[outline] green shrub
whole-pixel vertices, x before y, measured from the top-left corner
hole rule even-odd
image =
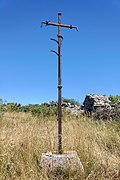
[[[74,99],[64,98],[63,96],[62,101],[66,103],[70,103],[72,105],[76,105],[80,106],[80,105],[79,101],[78,101]]]
[[[113,103],[111,104],[115,104],[119,102],[120,102],[120,96],[118,95],[114,96],[110,95],[109,98],[109,100]]]

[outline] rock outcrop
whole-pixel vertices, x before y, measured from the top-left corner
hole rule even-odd
[[[107,120],[107,119],[111,120],[116,119],[116,120],[120,119],[120,103],[114,104],[112,104],[112,103],[106,95],[96,94],[91,94],[87,95],[83,103],[83,106],[85,113],[89,113],[93,119],[98,119],[96,120],[102,119]]]
[[[88,96],[87,94],[83,103],[84,107],[84,110],[90,112],[94,112],[98,109],[105,109],[103,108],[111,109],[111,102],[106,95],[96,94],[89,94]]]

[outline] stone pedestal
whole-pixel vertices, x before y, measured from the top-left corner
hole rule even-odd
[[[74,174],[74,173],[79,172],[83,173],[84,171],[83,165],[82,164],[77,154],[77,152],[73,151],[68,151],[68,152],[61,154],[57,154],[49,152],[50,153],[43,153],[41,157],[41,167],[47,171],[45,172],[51,172],[56,174],[58,172]]]

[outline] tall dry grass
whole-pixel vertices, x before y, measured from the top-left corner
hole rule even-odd
[[[57,150],[57,118],[52,116],[48,118],[38,117],[40,118],[34,117],[30,114],[22,113],[5,113],[0,119],[0,180],[47,180],[52,178],[48,177],[46,173],[41,169],[40,164],[40,158],[42,153]],[[112,122],[102,122],[93,121],[88,118],[84,117],[78,117],[70,115],[63,115],[63,150],[76,150],[79,156],[84,167],[85,172],[84,177],[79,172],[72,177],[67,176],[62,179],[87,180],[119,180],[120,178],[120,123]]]

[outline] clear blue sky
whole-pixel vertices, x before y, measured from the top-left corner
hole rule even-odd
[[[0,77],[0,97],[7,100],[9,102],[19,102],[23,104],[48,102],[52,100],[57,100],[57,56],[49,51],[52,49],[57,50],[57,46],[54,42],[50,41],[50,38],[56,38],[57,28],[48,26],[40,27],[40,22],[48,20],[55,22],[57,22],[57,13],[62,11],[62,23],[76,25],[80,28],[78,34],[75,30],[63,29],[62,31],[64,38],[62,49],[63,57],[62,55],[63,75],[63,97],[69,98],[73,98],[82,102],[86,94],[93,93],[112,95],[120,94],[120,77],[119,73],[120,65],[120,0],[52,0],[0,0]]]

